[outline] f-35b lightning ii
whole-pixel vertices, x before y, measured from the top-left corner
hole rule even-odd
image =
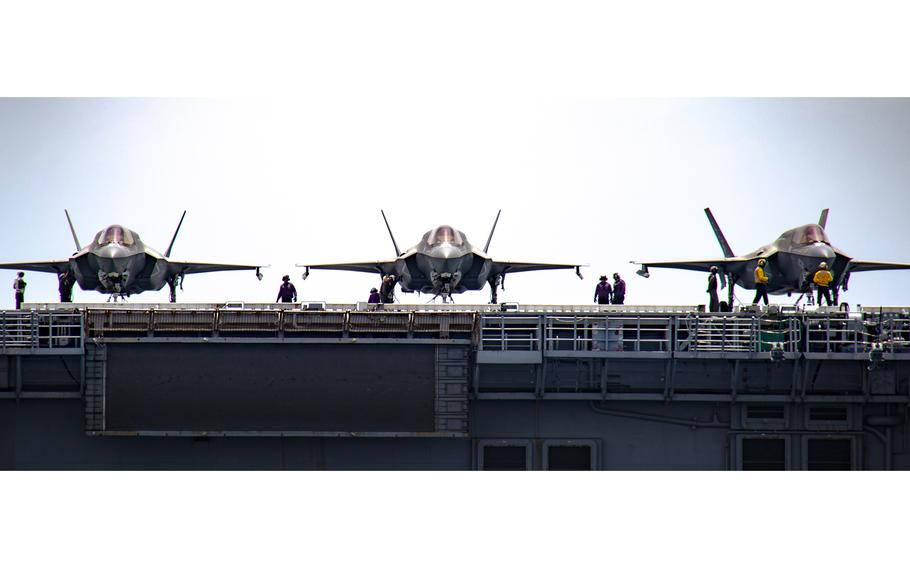
[[[78,251],[67,260],[2,263],[0,269],[14,269],[56,273],[60,282],[61,302],[70,302],[73,285],[77,282],[82,290],[93,290],[110,295],[115,301],[144,291],[161,290],[166,283],[170,288],[170,302],[176,302],[176,291],[178,284],[181,288],[184,275],[217,271],[254,270],[261,281],[260,266],[201,263],[171,261],[169,257],[186,213],[182,216],[172,239],[164,255],[145,245],[137,233],[120,225],[112,225],[97,233],[93,241],[83,248],[80,244],[69,215],[65,210],[71,232]]]
[[[821,262],[825,262],[834,275],[834,280],[830,285],[836,304],[839,289],[846,290],[851,273],[878,270],[910,269],[910,263],[894,263],[857,260],[832,245],[825,231],[828,209],[823,209],[818,223],[803,225],[784,232],[774,241],[746,255],[738,256],[734,254],[709,208],[705,208],[705,212],[724,254],[724,258],[687,261],[649,262],[632,262],[643,266],[637,272],[640,276],[649,277],[649,268],[653,267],[682,269],[708,272],[712,266],[717,266],[723,287],[729,277],[728,300],[731,309],[733,304],[734,284],[750,290],[755,289],[754,272],[759,259],[766,259],[765,271],[769,278],[767,291],[771,294],[791,294],[795,292],[807,293],[812,274],[818,269]]]
[[[491,303],[497,303],[497,287],[503,287],[506,274],[538,270],[561,269],[574,269],[581,279],[580,265],[500,261],[493,260],[487,253],[501,210],[496,217],[485,247],[481,250],[473,246],[463,233],[448,225],[441,225],[427,232],[417,244],[403,253],[399,249],[383,210],[381,212],[394,247],[396,258],[392,260],[333,264],[297,265],[306,268],[302,278],[307,278],[311,269],[341,270],[392,275],[401,286],[403,292],[423,292],[450,302],[452,295],[469,290],[479,290],[489,283],[491,290]]]

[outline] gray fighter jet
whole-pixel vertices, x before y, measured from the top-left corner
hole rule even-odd
[[[846,290],[851,273],[878,270],[910,269],[910,263],[894,263],[857,260],[832,245],[825,231],[828,209],[823,209],[818,223],[803,225],[784,232],[774,241],[746,255],[738,256],[734,254],[709,208],[705,211],[725,257],[704,260],[656,262],[632,262],[643,266],[636,272],[643,277],[650,277],[648,269],[653,267],[672,268],[708,272],[712,266],[717,266],[723,287],[729,277],[728,302],[732,306],[735,283],[746,289],[755,289],[754,272],[759,259],[764,258],[766,262],[765,271],[769,277],[768,290],[770,294],[791,294],[795,292],[807,293],[810,289],[809,282],[823,261],[834,276],[831,288],[836,303],[839,289]]]
[[[53,273],[58,274],[61,302],[71,301],[72,288],[77,282],[82,290],[93,290],[110,295],[115,301],[144,291],[161,290],[166,283],[170,288],[170,302],[176,302],[176,290],[186,274],[238,270],[255,270],[257,277],[261,280],[260,266],[218,264],[170,261],[169,257],[186,213],[182,216],[169,246],[163,255],[145,245],[137,233],[120,225],[112,225],[97,233],[93,241],[83,248],[80,244],[69,215],[65,210],[71,232],[78,251],[66,260],[4,263],[0,265],[0,269],[14,269]]]
[[[581,279],[580,265],[498,261],[492,259],[487,253],[501,210],[496,217],[485,247],[481,250],[473,246],[462,232],[444,224],[424,234],[420,242],[403,253],[399,249],[383,210],[381,212],[394,247],[396,259],[381,261],[310,265],[296,265],[307,268],[302,278],[307,278],[311,269],[341,270],[392,275],[401,286],[403,292],[419,292],[441,297],[444,302],[452,300],[451,295],[469,290],[479,290],[489,283],[491,290],[491,303],[497,303],[497,287],[503,287],[506,274],[539,270],[574,268]]]

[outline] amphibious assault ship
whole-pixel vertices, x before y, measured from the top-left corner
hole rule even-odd
[[[745,309],[735,313],[707,313],[695,306],[413,305],[338,305],[307,301],[301,304],[25,304],[23,310],[0,312],[0,469],[669,470],[910,469],[907,416],[910,399],[910,307],[784,309],[780,307]]]

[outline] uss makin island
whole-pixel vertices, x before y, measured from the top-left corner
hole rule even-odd
[[[493,305],[338,305],[310,302],[296,305],[25,304],[23,310],[0,312],[0,469],[108,469],[659,470],[910,469],[908,406],[910,402],[910,308],[892,307],[790,311],[776,307],[724,314],[702,313],[696,307]]]

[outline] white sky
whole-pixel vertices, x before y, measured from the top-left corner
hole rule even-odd
[[[704,274],[655,269],[650,280],[640,279],[628,261],[718,257],[720,251],[701,209],[710,205],[736,253],[751,251],[791,227],[816,220],[822,207],[831,207],[828,228],[832,243],[858,258],[910,262],[909,237],[899,228],[909,204],[910,168],[902,150],[910,145],[910,99],[654,99],[470,96],[334,98],[304,93],[293,97],[138,99],[0,99],[0,186],[9,189],[0,220],[7,229],[0,240],[3,261],[66,258],[74,249],[62,209],[68,207],[83,243],[108,224],[126,224],[158,251],[166,249],[183,208],[189,211],[172,255],[178,260],[269,264],[263,283],[245,272],[188,276],[180,301],[274,301],[281,275],[290,273],[303,299],[349,302],[365,299],[378,276],[315,270],[304,284],[294,264],[377,260],[395,257],[378,209],[384,208],[402,250],[438,224],[453,224],[482,248],[498,208],[504,209],[490,251],[498,259],[589,264],[581,282],[569,270],[510,275],[500,299],[525,303],[590,303],[598,274],[623,273],[629,288],[627,304],[703,304]],[[868,305],[909,303],[910,273],[855,274],[845,300]],[[28,301],[55,301],[56,277],[30,272]],[[456,296],[458,303],[485,303],[488,290]],[[166,290],[134,296],[133,302],[166,301]],[[76,290],[75,301],[103,301],[104,295]],[[398,295],[408,301],[427,301],[429,297]],[[11,306],[12,293],[0,299]]]

